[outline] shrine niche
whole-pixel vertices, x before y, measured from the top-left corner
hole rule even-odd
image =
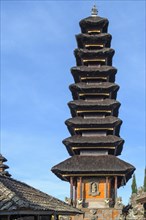
[[[90,192],[89,190],[89,195],[96,196],[96,195],[100,195],[100,193],[98,189],[99,189],[99,183],[97,182],[91,182],[90,184],[89,182],[89,186]]]

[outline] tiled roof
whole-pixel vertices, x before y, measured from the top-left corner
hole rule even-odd
[[[60,200],[57,199],[32,187],[24,183],[8,177],[2,176],[0,173],[0,214],[5,211],[9,212],[25,210],[42,211],[48,211],[59,213],[69,214],[70,213],[77,214],[81,212],[79,210],[68,205]]]

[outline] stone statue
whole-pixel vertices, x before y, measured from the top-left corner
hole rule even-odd
[[[71,204],[71,199],[67,197],[65,197],[65,203],[69,204],[70,206]]]
[[[96,193],[97,191],[97,183],[93,182],[91,186],[91,191],[92,193]]]
[[[83,206],[83,200],[82,199],[78,199],[77,201],[77,205],[78,209],[81,209]]]
[[[143,187],[139,187],[137,191],[137,197],[140,197],[144,192]]]
[[[117,197],[116,200],[115,204],[115,208],[120,209],[124,208],[123,207],[122,201],[122,197]]]
[[[132,209],[129,209],[129,211],[126,219],[129,219],[130,220],[130,217],[137,220],[143,220],[144,218],[144,208],[142,204],[137,202],[137,200],[143,193],[143,187],[140,187],[138,190],[137,194],[135,193],[132,194],[130,200],[130,204],[131,202]]]
[[[137,220],[137,218],[134,214],[133,209],[129,209],[129,212],[126,218],[126,220]]]

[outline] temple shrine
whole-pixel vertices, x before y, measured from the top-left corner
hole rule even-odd
[[[118,158],[122,151],[124,142],[119,133],[122,122],[118,117],[118,114],[120,103],[116,100],[119,87],[115,82],[115,76],[117,72],[116,68],[112,66],[112,61],[115,51],[111,47],[111,41],[112,37],[108,32],[109,20],[98,16],[98,12],[95,6],[93,6],[91,16],[90,16],[80,21],[81,33],[76,36],[77,44],[78,48],[73,51],[76,59],[76,66],[70,69],[75,83],[69,87],[72,94],[73,100],[68,103],[71,113],[72,118],[68,119],[65,123],[71,135],[71,137],[66,138],[63,142],[68,152],[71,157],[64,161],[56,165],[52,168],[52,172],[63,181],[68,181],[70,184],[70,198],[67,199],[71,205],[80,209],[85,213],[84,216],[85,219],[98,219],[103,220],[120,219],[119,205],[120,201],[117,197],[117,189],[125,185],[132,176],[135,169],[135,167],[128,163]]]

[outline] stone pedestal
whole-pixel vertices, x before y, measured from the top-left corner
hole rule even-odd
[[[82,209],[83,212],[85,212],[84,217],[83,219],[86,220],[120,220],[121,214],[122,214],[122,210],[121,209],[109,208],[99,208],[97,209]]]

